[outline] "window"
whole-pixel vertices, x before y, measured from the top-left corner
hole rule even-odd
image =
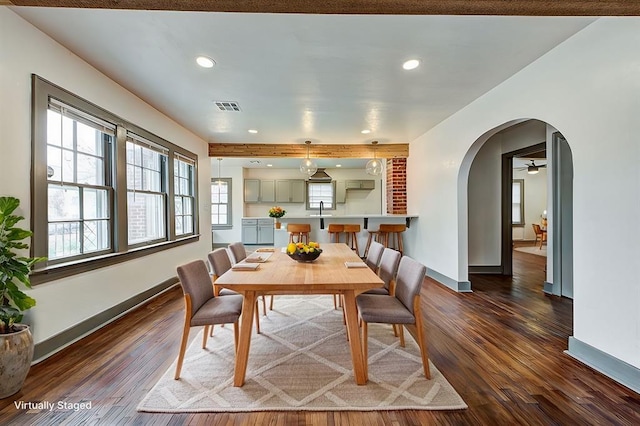
[[[191,236],[197,237],[197,156],[110,113],[34,75],[32,79],[32,143],[33,161],[32,222],[33,226],[32,256],[46,256],[48,261],[38,263],[32,277],[35,284],[116,263],[188,242]]]
[[[512,225],[524,226],[524,179],[514,179],[512,185]]]
[[[167,194],[166,176],[167,150],[152,143],[132,133],[128,133],[126,145],[127,197],[128,245],[137,245],[141,243],[163,240],[166,236],[167,211],[164,207],[166,202]]]
[[[110,152],[115,133],[115,126],[90,115],[84,114],[56,100],[50,100],[47,111],[46,129],[47,187],[48,198],[47,203],[48,250],[46,255],[50,260],[79,258],[89,253],[108,252],[111,247],[111,235],[112,224],[109,201],[113,189],[110,184]]]
[[[174,161],[174,176],[175,206],[175,231],[176,235],[183,235],[192,234],[194,231],[195,187],[194,189],[195,162],[188,158],[176,155]]]
[[[232,226],[231,205],[231,178],[221,178],[219,179],[212,179],[211,184],[211,198],[212,202],[211,213],[211,221],[213,229],[217,229],[228,228]]]
[[[323,209],[333,210],[335,207],[335,182],[307,182],[307,210],[316,209],[320,209],[320,202],[322,201]]]

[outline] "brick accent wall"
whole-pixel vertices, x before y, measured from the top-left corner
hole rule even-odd
[[[387,189],[386,194],[387,200],[387,214],[407,214],[407,200],[406,177],[406,158],[393,158],[387,159],[386,166]]]

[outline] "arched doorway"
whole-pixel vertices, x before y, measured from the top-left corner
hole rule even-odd
[[[513,173],[512,157],[504,159],[503,154],[510,152],[520,152],[545,146],[548,156],[548,181],[547,188],[548,250],[547,273],[543,291],[551,294],[573,297],[572,222],[572,196],[573,174],[571,151],[565,139],[553,126],[539,120],[516,120],[497,127],[482,135],[472,146],[465,157],[458,182],[465,183],[466,204],[467,252],[467,273],[512,274],[512,187]],[[473,164],[479,160],[485,163],[481,171],[475,170]],[[478,186],[482,187],[482,196],[478,196]]]

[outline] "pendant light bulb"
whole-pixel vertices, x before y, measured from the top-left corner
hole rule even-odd
[[[374,152],[374,158],[368,161],[365,168],[367,174],[375,176],[378,176],[382,174],[383,166],[382,161],[378,160],[376,154],[376,146],[378,143],[378,141],[372,141]]]
[[[304,141],[307,146],[307,156],[302,162],[300,166],[300,171],[305,174],[309,176],[311,176],[316,173],[317,169],[317,165],[309,156],[309,146],[311,143],[311,141]]]

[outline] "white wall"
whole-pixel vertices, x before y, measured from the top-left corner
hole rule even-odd
[[[412,254],[431,269],[453,281],[467,281],[467,188],[469,159],[494,130],[518,120],[533,118],[549,123],[563,133],[572,149],[574,164],[574,338],[635,367],[640,367],[640,287],[637,283],[637,260],[640,256],[640,227],[633,225],[640,216],[640,170],[638,166],[640,125],[640,18],[602,18],[597,21],[411,143],[408,163],[409,209],[420,213],[420,221],[415,221],[416,229],[407,238]],[[604,221],[607,228],[601,232],[592,232],[601,228]]]
[[[538,173],[533,175],[528,174],[526,170],[520,171],[514,171],[514,179],[524,179],[524,227],[513,227],[513,240],[524,240],[531,241],[536,239],[532,224],[541,224],[541,218],[543,213],[547,208],[547,168],[540,168]]]
[[[203,233],[199,242],[185,245],[124,263],[36,286],[30,293],[37,301],[37,306],[29,312],[28,320],[32,325],[36,344],[49,338],[176,275],[175,270],[176,265],[198,258],[204,258],[211,247],[209,185],[211,172],[206,143],[97,71],[5,7],[0,7],[0,96],[2,108],[0,115],[0,194],[16,196],[21,200],[21,213],[26,219],[21,226],[29,227],[30,220],[31,116],[30,112],[31,74],[35,73],[93,103],[197,154],[199,158],[200,229]]]

